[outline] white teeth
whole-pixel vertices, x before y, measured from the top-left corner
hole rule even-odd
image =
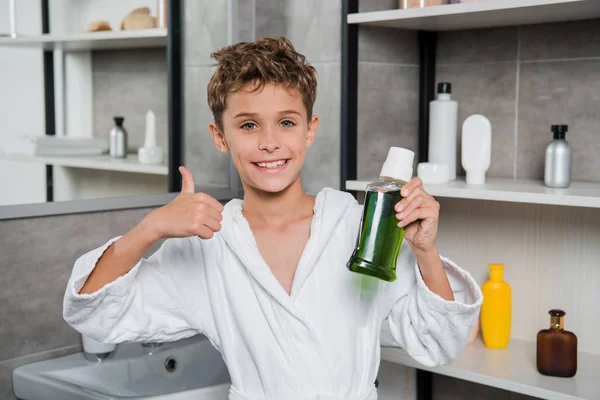
[[[276,162],[262,163],[256,163],[259,167],[266,168],[275,168],[284,165],[286,162],[286,160],[281,160]]]

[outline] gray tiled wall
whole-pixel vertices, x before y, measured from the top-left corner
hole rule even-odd
[[[125,117],[124,126],[128,133],[129,146],[132,151],[136,151],[144,142],[146,113],[150,109],[154,111],[156,118],[156,125],[157,145],[167,151],[168,135],[167,93],[168,83],[166,52],[165,48],[151,49],[98,51],[92,53],[93,115],[93,122],[94,136],[108,139],[110,129],[114,126],[113,116],[121,116]]]
[[[211,53],[227,45],[230,20],[230,15],[227,0],[185,0],[184,49],[184,162],[192,173],[196,184],[209,184],[223,186],[228,186],[229,178],[229,155],[220,153],[215,147],[209,132],[208,125],[213,120],[212,115],[207,103],[207,85],[212,73],[211,65],[215,64],[211,57]],[[240,17],[246,15],[247,7],[241,7]]]
[[[130,210],[0,221],[0,268],[2,275],[0,282],[0,374],[0,399],[13,400],[12,383],[12,370],[21,365],[69,354],[80,350],[80,336],[62,319],[62,301],[66,284],[75,260],[84,253],[103,244],[110,238],[124,233],[138,223],[150,209]]]
[[[573,180],[600,181],[598,154],[600,142],[596,133],[598,120],[597,105],[600,99],[600,26],[597,20],[589,21],[441,33],[439,37],[437,81],[449,81],[453,83],[454,96],[459,103],[459,127],[468,115],[480,113],[490,118],[493,127],[492,162],[488,176],[542,179],[545,147],[551,139],[550,124],[569,124],[567,139],[574,149]]]

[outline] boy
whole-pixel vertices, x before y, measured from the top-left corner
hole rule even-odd
[[[65,296],[64,319],[78,331],[96,340],[115,343],[129,341],[152,342],[174,341],[203,332],[223,355],[232,379],[229,399],[377,399],[375,382],[380,360],[379,334],[382,322],[388,317],[393,338],[415,359],[428,366],[450,362],[467,342],[483,297],[470,275],[448,260],[440,258],[435,245],[439,204],[423,190],[420,180],[414,179],[403,189],[405,198],[396,206],[399,225],[405,227],[405,240],[397,262],[397,280],[390,284],[349,272],[344,265],[352,253],[360,223],[361,208],[350,194],[326,188],[314,198],[303,191],[299,174],[308,148],[314,142],[319,120],[311,111],[316,97],[316,72],[285,38],[265,38],[255,42],[235,44],[212,54],[219,64],[208,86],[208,103],[215,119],[208,127],[216,147],[223,152],[230,152],[244,187],[244,200],[233,200],[224,207],[208,195],[195,192],[192,174],[182,166],[182,193],[169,204],[150,212],[134,229],[77,259]],[[168,238],[154,255],[147,260],[141,257],[154,242]],[[368,280],[371,290],[361,290],[360,285]],[[461,294],[461,302],[454,300],[454,294]]]

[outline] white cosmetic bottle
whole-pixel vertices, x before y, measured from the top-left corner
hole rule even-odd
[[[449,180],[456,180],[457,150],[457,131],[458,103],[451,98],[452,87],[450,83],[439,83],[437,91],[438,92],[436,100],[430,102],[428,162],[439,164],[444,164],[448,165],[448,176]]]
[[[138,150],[138,159],[141,164],[161,164],[163,160],[163,152],[162,148],[156,146],[156,122],[154,111],[148,110],[146,117],[146,128],[144,146]]]
[[[491,163],[491,137],[492,129],[491,122],[485,116],[476,114],[468,117],[464,122],[462,128],[462,165],[466,172],[466,182],[470,185],[481,185],[485,183],[485,175]]]

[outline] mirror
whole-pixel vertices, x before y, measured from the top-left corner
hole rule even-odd
[[[164,203],[166,194],[175,195],[179,187],[178,165],[184,164],[192,171],[198,189],[222,198],[238,191],[238,181],[229,158],[215,149],[207,129],[212,116],[206,102],[206,85],[211,74],[211,52],[237,39],[238,0],[201,1],[191,0],[53,0],[49,1],[16,1],[16,28],[8,8],[0,13],[0,33],[16,30],[16,38],[0,36],[0,120],[4,124],[0,136],[0,210],[0,215],[8,215],[6,206],[22,204],[63,203],[62,210],[83,210],[78,201],[86,200],[96,210],[115,208],[118,203],[121,208]],[[163,161],[149,164],[139,158],[139,149],[145,147],[148,130],[155,126],[155,145],[162,149]],[[114,157],[108,152],[124,145],[115,134],[111,145],[111,131],[116,126],[115,117],[124,117],[122,124],[127,136],[127,154],[125,158]],[[159,10],[165,6],[180,18],[168,18],[167,27],[162,27]],[[169,31],[169,24],[180,24],[180,35]],[[154,202],[145,197],[160,194]],[[155,118],[146,116],[151,109]]]

